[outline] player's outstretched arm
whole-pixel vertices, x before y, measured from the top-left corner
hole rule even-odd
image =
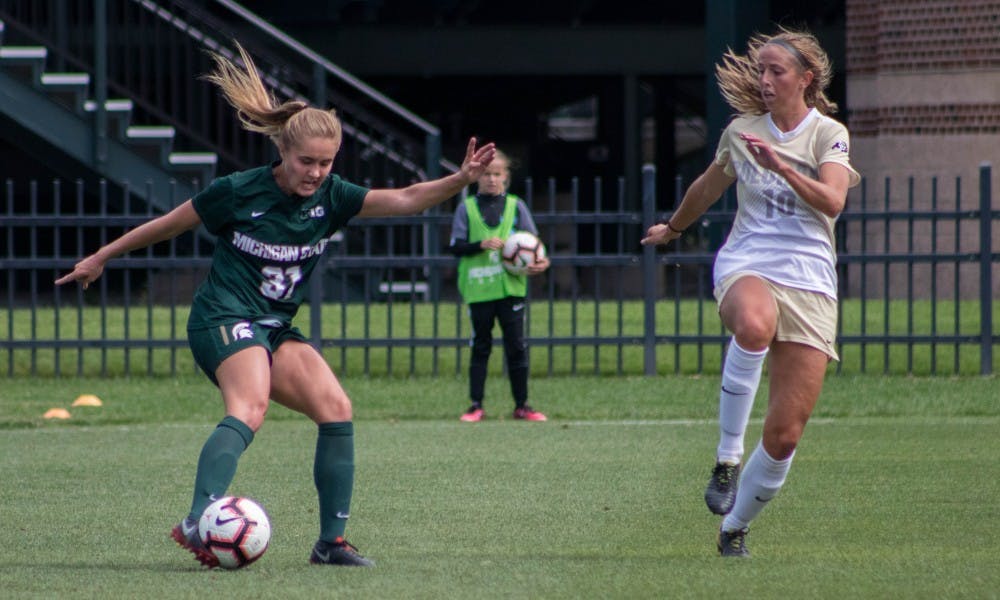
[[[102,247],[96,252],[77,263],[73,271],[56,280],[55,284],[60,285],[74,281],[80,282],[85,289],[102,274],[104,267],[108,260],[127,252],[145,247],[174,237],[199,225],[201,221],[190,200],[189,200],[166,214],[143,224]]]
[[[439,179],[414,184],[405,188],[393,189],[371,189],[366,196],[359,217],[370,217],[417,214],[453,196],[478,179],[492,161],[495,155],[494,143],[488,143],[477,149],[475,137],[469,139],[466,155],[459,171]]]
[[[667,223],[660,223],[650,226],[645,237],[640,240],[641,245],[665,244],[680,237],[683,231],[692,225],[723,193],[736,179],[726,174],[723,167],[713,162],[704,173],[697,178],[687,190],[680,204]]]

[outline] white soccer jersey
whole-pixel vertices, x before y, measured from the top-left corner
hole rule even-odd
[[[738,135],[742,133],[751,133],[768,142],[782,159],[807,176],[817,180],[819,165],[828,162],[842,163],[850,172],[850,186],[857,185],[861,178],[849,163],[849,135],[842,124],[812,109],[807,116],[792,132],[782,132],[776,127],[769,114],[737,118],[723,131],[714,162],[723,167],[726,173],[737,178],[738,209],[732,230],[716,258],[713,278],[717,286],[727,275],[742,271],[753,272],[783,285],[822,293],[837,298],[836,256],[834,242],[834,220],[805,203],[781,176],[758,165]]]

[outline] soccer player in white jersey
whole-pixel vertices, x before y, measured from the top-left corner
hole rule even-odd
[[[750,39],[746,55],[728,52],[715,70],[721,93],[738,116],[724,129],[713,163],[689,186],[680,205],[668,220],[649,227],[641,244],[665,244],[680,237],[733,183],[737,184],[738,211],[731,232],[716,257],[713,278],[722,323],[733,335],[726,354],[720,392],[720,437],[714,469],[704,496],[710,511],[724,516],[716,543],[722,556],[749,556],[744,540],[750,523],[782,487],[806,424],[820,394],[828,361],[838,359],[834,344],[837,322],[837,286],[834,223],[846,204],[847,190],[861,180],[849,161],[849,137],[845,126],[829,117],[837,108],[824,94],[833,73],[827,56],[811,33],[783,29],[774,36],[758,35]],[[745,431],[767,355],[770,378],[768,405],[761,441],[741,469]]]

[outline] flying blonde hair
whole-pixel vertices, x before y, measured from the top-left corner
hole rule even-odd
[[[309,138],[318,137],[332,139],[339,150],[342,138],[341,124],[335,110],[323,110],[312,107],[302,100],[290,100],[280,104],[271,91],[266,88],[258,73],[252,57],[237,41],[236,46],[245,68],[239,67],[226,57],[216,52],[207,52],[215,63],[216,69],[201,78],[217,85],[230,105],[236,109],[238,117],[244,129],[265,134],[281,149],[288,149]]]
[[[826,96],[825,91],[832,79],[832,66],[826,53],[813,34],[782,28],[779,33],[772,36],[756,34],[749,41],[746,55],[737,55],[730,49],[724,54],[721,63],[716,65],[716,77],[722,96],[732,109],[740,114],[761,115],[768,112],[761,95],[759,79],[759,53],[762,47],[768,44],[780,46],[791,54],[798,64],[800,72],[811,71],[814,77],[811,83],[804,91],[804,99],[807,106],[816,109],[825,116],[837,112],[837,105]]]

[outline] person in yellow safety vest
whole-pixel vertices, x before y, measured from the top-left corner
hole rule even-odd
[[[515,195],[507,193],[510,177],[510,159],[498,150],[493,161],[478,179],[477,194],[464,200],[457,208],[453,221],[449,250],[459,258],[458,285],[472,322],[473,334],[469,372],[471,405],[460,419],[465,422],[478,422],[484,418],[483,401],[488,362],[493,343],[492,332],[495,321],[500,323],[512,395],[515,403],[514,419],[530,421],[546,421],[546,416],[528,405],[528,361],[524,330],[525,297],[527,292],[527,277],[541,274],[550,267],[550,259],[544,258],[529,266],[526,275],[513,275],[502,267],[500,253],[506,238],[514,231],[527,231],[537,236],[538,232],[531,214],[524,201]]]

